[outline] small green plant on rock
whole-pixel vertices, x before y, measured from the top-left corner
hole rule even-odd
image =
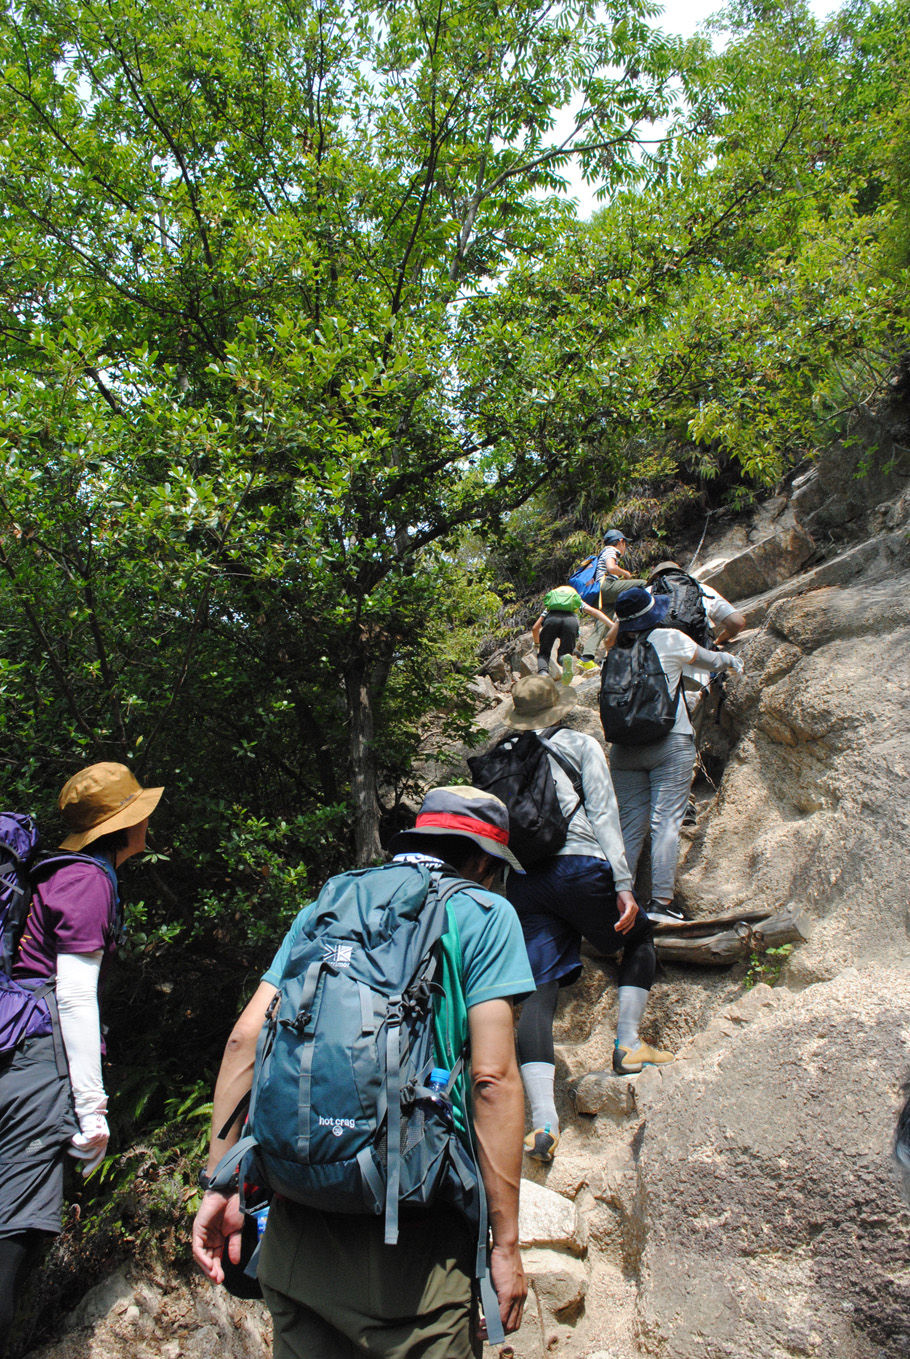
[[[788,943],[761,951],[753,950],[749,957],[744,984],[744,989],[752,989],[756,984],[763,982],[770,986],[775,986],[780,977],[784,964],[792,952],[793,945]]]

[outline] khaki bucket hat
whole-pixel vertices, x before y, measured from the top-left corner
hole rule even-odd
[[[514,683],[511,693],[512,710],[503,715],[502,720],[510,727],[521,730],[538,730],[559,722],[565,713],[575,706],[578,697],[570,687],[556,684],[550,676],[542,675],[525,676]]]
[[[59,846],[64,849],[78,851],[102,836],[138,824],[151,814],[161,798],[164,788],[144,789],[125,765],[111,762],[100,762],[83,769],[68,780],[59,795],[58,807],[70,832]]]

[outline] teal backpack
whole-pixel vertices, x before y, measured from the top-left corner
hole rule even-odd
[[[487,1206],[466,1117],[467,1139],[459,1137],[450,1098],[465,1061],[463,1052],[441,1093],[428,1082],[434,1066],[434,1004],[442,997],[440,940],[447,927],[446,901],[457,892],[470,892],[483,907],[492,905],[476,884],[415,864],[393,863],[383,867],[352,871],[329,879],[292,944],[277,993],[268,1010],[258,1045],[245,1133],[212,1176],[213,1187],[222,1187],[239,1163],[241,1184],[247,1187],[245,1211],[257,1212],[269,1192],[329,1212],[384,1215],[386,1244],[397,1242],[400,1205],[410,1210],[446,1203],[459,1209],[478,1230],[477,1273],[490,1336],[501,1329],[498,1304],[489,1276]],[[267,1186],[254,1203],[249,1186]]]

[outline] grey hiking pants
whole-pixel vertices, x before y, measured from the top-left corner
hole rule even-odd
[[[617,800],[627,863],[634,879],[642,847],[649,828],[651,839],[651,897],[663,901],[672,901],[679,842],[679,833],[687,805],[696,755],[694,737],[687,733],[671,733],[659,741],[640,747],[611,745],[609,761],[611,777]]]

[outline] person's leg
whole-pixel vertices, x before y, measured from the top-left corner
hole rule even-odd
[[[619,1074],[635,1074],[645,1065],[661,1065],[673,1060],[673,1054],[653,1047],[640,1039],[639,1028],[646,1007],[656,970],[656,953],[653,941],[653,928],[647,915],[640,910],[632,929],[625,937],[626,941],[619,970],[617,1030],[613,1058],[613,1070]]]
[[[362,1352],[355,1344],[310,1309],[283,1294],[263,1285],[263,1295],[273,1320],[273,1359],[353,1359]]]
[[[653,928],[647,914],[639,908],[629,932],[619,933],[615,928],[620,916],[612,871],[608,861],[584,856],[558,856],[550,875],[553,887],[550,909],[559,922],[573,927],[599,951],[610,955],[620,953],[617,1035],[613,1061],[614,1069],[623,1074],[639,1071],[644,1063],[659,1064],[672,1060],[672,1054],[651,1047],[640,1040],[639,1027],[656,971],[656,954],[653,942]]]
[[[581,660],[593,663],[597,649],[601,643],[606,632],[608,624],[595,619],[594,627],[586,639]]]
[[[553,647],[561,635],[560,626],[561,615],[548,613],[545,617],[540,629],[540,640],[537,659],[537,665],[538,673],[549,674],[549,663]]]
[[[522,1005],[517,1027],[517,1042],[522,1080],[530,1105],[532,1130],[525,1142],[530,1154],[538,1159],[551,1160],[559,1135],[559,1122],[555,1102],[555,1056],[553,1040],[553,1024],[559,989],[559,981],[553,980],[540,986]]]
[[[627,865],[634,881],[641,852],[648,829],[651,809],[650,780],[643,748],[625,747],[614,744],[610,750],[609,760],[610,772],[618,807]]]
[[[653,901],[665,904],[672,902],[679,847],[679,833],[686,810],[695,762],[695,744],[691,735],[672,733],[664,739],[660,760],[650,772],[651,896]]]
[[[559,646],[557,654],[557,664],[561,663],[565,655],[572,655],[579,635],[579,621],[577,615],[571,614],[561,614],[559,625]]]
[[[10,1333],[15,1317],[20,1285],[24,1268],[32,1246],[32,1233],[24,1232],[0,1238],[0,1355],[5,1354]]]

